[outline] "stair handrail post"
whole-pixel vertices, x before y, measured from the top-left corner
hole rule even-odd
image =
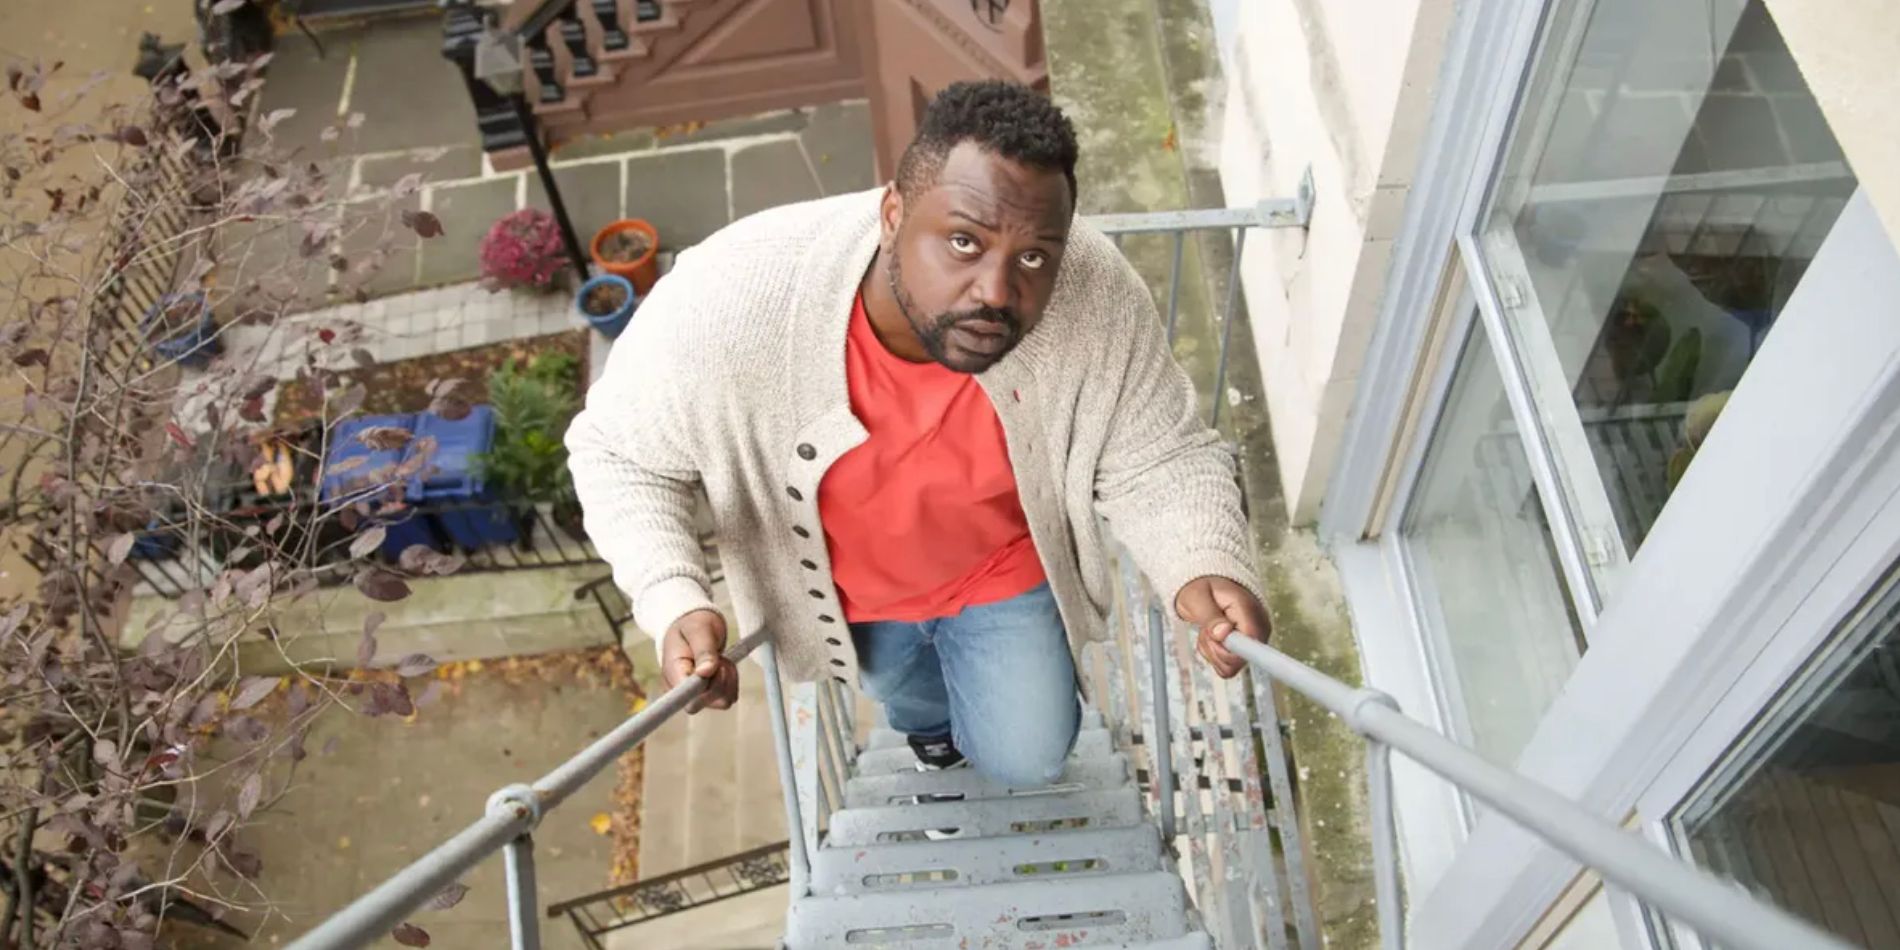
[[[1147,645],[1155,726],[1154,735],[1149,737],[1158,790],[1157,811],[1163,843],[1171,847],[1176,836],[1175,789],[1171,744],[1171,719],[1168,698],[1168,680],[1166,668],[1167,625],[1159,605],[1150,605],[1148,612],[1148,628]]]
[[[791,746],[789,725],[785,713],[784,693],[775,644],[767,639],[758,648],[763,675],[787,824],[790,871],[790,896],[793,901],[809,893],[810,865],[808,845],[815,848],[816,842],[807,842],[804,831],[805,826],[800,806]]]

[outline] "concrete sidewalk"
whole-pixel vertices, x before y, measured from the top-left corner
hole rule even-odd
[[[281,36],[261,98],[261,111],[297,110],[270,133],[278,146],[316,154],[341,154],[349,166],[348,195],[368,197],[415,173],[426,183],[415,206],[438,215],[446,233],[394,255],[369,289],[378,296],[478,278],[478,241],[495,220],[522,207],[549,207],[535,171],[494,171],[480,151],[474,113],[459,72],[440,55],[441,21],[432,15],[390,19],[319,33],[323,54],[301,34]],[[566,143],[552,155],[557,183],[583,244],[604,224],[621,217],[641,217],[657,226],[664,248],[676,250],[698,242],[730,221],[768,207],[873,186],[873,150],[868,105],[860,100],[669,129],[639,129]],[[326,144],[322,131],[355,112],[363,115],[361,126]]]

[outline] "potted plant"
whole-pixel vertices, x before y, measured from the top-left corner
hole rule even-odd
[[[639,219],[623,219],[609,223],[594,236],[590,248],[592,258],[604,272],[627,278],[638,295],[645,296],[658,279],[657,252],[660,243],[657,231],[649,222]]]
[[[579,369],[577,360],[565,353],[544,353],[532,359],[524,369],[511,359],[488,377],[489,400],[496,413],[496,430],[489,451],[476,458],[480,473],[513,501],[532,508],[552,525],[557,525],[576,538],[584,538],[580,525],[580,511],[567,463],[568,455],[563,439],[569,422],[578,410]],[[521,533],[532,543],[532,525]]]
[[[631,282],[626,278],[613,274],[603,274],[590,279],[583,284],[576,296],[577,309],[597,331],[609,339],[615,339],[628,325],[639,299]]]
[[[514,212],[496,221],[481,241],[479,253],[485,285],[494,290],[521,288],[546,291],[554,289],[568,265],[557,223],[546,211],[530,208]]]
[[[204,292],[163,296],[147,310],[141,321],[141,330],[154,352],[166,359],[191,368],[204,368],[221,350],[216,323],[212,318]]]

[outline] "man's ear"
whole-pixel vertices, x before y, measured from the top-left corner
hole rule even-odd
[[[887,249],[892,246],[904,214],[903,197],[894,181],[886,185],[880,204],[880,246]]]

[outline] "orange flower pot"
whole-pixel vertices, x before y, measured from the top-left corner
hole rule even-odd
[[[659,236],[652,224],[640,219],[623,219],[608,224],[595,235],[590,245],[590,256],[602,272],[623,277],[631,281],[638,295],[644,297],[658,279],[657,256]],[[631,262],[609,261],[603,257],[602,248],[607,239],[622,232],[639,232],[648,238],[648,247],[643,255]]]

